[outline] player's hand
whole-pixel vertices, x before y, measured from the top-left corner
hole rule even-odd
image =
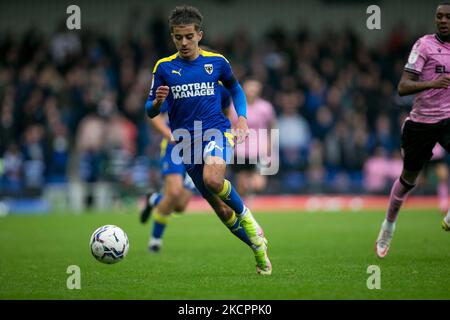
[[[170,134],[170,138],[169,141],[168,139],[169,143],[174,144],[178,143],[177,142],[172,134]]]
[[[167,86],[159,86],[156,91],[156,95],[155,93],[156,98],[155,99],[158,104],[162,104],[165,100],[167,97],[169,93],[169,87]]]
[[[249,131],[246,118],[242,116],[240,116],[237,123],[233,133],[236,138],[236,143],[239,144],[245,141],[245,140],[249,134]]]
[[[448,89],[450,86],[450,76],[448,75],[442,75],[437,79],[433,81],[433,88],[438,89]]]
[[[170,131],[168,132],[163,134],[163,138],[167,140],[168,142],[168,143],[172,144],[176,144],[177,141],[175,139],[172,133]]]

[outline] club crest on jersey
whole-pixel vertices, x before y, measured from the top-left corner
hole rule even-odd
[[[204,67],[206,72],[210,75],[212,74],[213,70],[213,65],[211,64],[205,64]]]

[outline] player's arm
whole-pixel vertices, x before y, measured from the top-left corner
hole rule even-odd
[[[449,88],[450,84],[450,76],[446,75],[442,75],[442,76],[435,80],[429,81],[419,81],[419,75],[415,73],[404,70],[397,89],[400,96],[411,95],[425,90],[432,89],[445,89]]]
[[[244,92],[238,81],[233,77],[227,84],[224,84],[229,91],[232,98],[234,107],[238,116],[238,118],[242,118],[246,120],[246,112],[247,110],[246,97]]]
[[[245,140],[249,133],[246,113],[247,107],[245,94],[242,88],[237,80],[233,78],[235,82],[228,87],[226,87],[229,91],[231,95],[233,102],[234,107],[238,117],[237,123],[235,129],[235,133],[237,140],[235,141],[239,144]]]
[[[165,85],[162,77],[159,73],[160,68],[158,68],[158,63],[153,72],[153,77],[150,92],[145,105],[146,114],[151,118],[153,118],[159,114],[161,110],[161,107],[166,99],[169,93],[169,87]],[[156,88],[156,90],[153,89]]]
[[[224,86],[229,92],[232,98],[234,107],[238,116],[238,120],[234,132],[236,136],[236,142],[239,144],[245,140],[249,133],[247,122],[247,106],[245,93],[239,83],[235,78],[232,72],[228,61],[224,62],[224,71],[222,75],[222,82]]]
[[[161,107],[163,104],[169,93],[169,87],[167,86],[158,86],[155,92],[155,97],[153,98],[151,93],[149,96],[146,103],[145,107],[147,115],[151,118],[155,117],[160,113]]]
[[[163,116],[159,114],[154,117],[150,120],[150,122],[153,128],[158,132],[166,139],[169,141],[173,141],[173,137],[170,129],[166,124]]]

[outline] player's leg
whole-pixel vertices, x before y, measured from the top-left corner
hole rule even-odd
[[[255,257],[257,273],[265,275],[270,275],[272,271],[272,266],[267,254],[267,248],[268,242],[263,236],[261,244],[260,242],[261,236],[256,233],[257,232],[252,233],[248,231],[253,229],[256,224],[259,227],[252,217],[250,211],[245,219],[239,219],[233,210],[227,205],[216,195],[211,194],[205,198],[225,225],[229,228],[230,231],[242,241],[252,248]]]
[[[244,204],[241,198],[229,181],[225,179],[226,165],[225,161],[220,157],[214,156],[210,156],[205,159],[205,164],[203,168],[203,181],[207,189],[213,194],[222,200],[227,206],[231,208],[233,212],[231,218],[228,214],[220,217],[231,230],[242,227],[250,242],[245,241],[253,249],[257,263],[257,272],[261,274],[271,274],[271,265],[267,255],[267,240],[262,229],[253,216],[250,210]],[[219,215],[224,213],[218,211]],[[225,222],[226,218],[229,220]]]
[[[179,196],[175,205],[174,212],[180,214],[185,211],[191,199],[196,187],[195,187],[194,183],[189,175],[185,170],[183,164],[183,169],[185,173],[184,182],[184,187],[183,191]]]
[[[217,195],[221,199],[240,217],[246,213],[246,208],[241,198],[234,187],[232,185],[225,177],[226,167],[226,162],[221,157],[213,156],[209,156],[205,159],[205,163],[203,167],[203,181],[207,189],[213,194]]]
[[[249,223],[247,227],[244,227],[250,240],[254,246],[260,246],[263,241],[263,234],[261,229],[252,216],[250,209],[246,208],[241,198],[232,185],[225,177],[226,165],[225,161],[221,158],[213,156],[206,158],[206,162],[203,168],[203,181],[206,187],[211,193],[219,198],[236,214],[236,218],[243,221],[248,216],[253,223]],[[228,222],[231,217],[227,215],[220,216],[221,210],[218,214],[223,222]]]
[[[251,171],[250,177],[251,185],[251,192],[250,196],[258,193],[265,189],[267,184],[267,176],[260,174],[260,169],[259,171],[258,166],[255,166]],[[251,201],[251,198],[249,196],[248,201]]]
[[[174,204],[174,212],[180,213],[184,212],[193,194],[193,191],[195,188],[192,181],[186,173],[186,177],[184,181],[184,187],[182,192],[178,196]],[[163,192],[150,192],[146,195],[145,206],[141,212],[140,217],[141,222],[145,223],[149,218],[153,209],[158,206],[159,202],[163,199],[164,195]]]
[[[163,194],[164,193],[160,192],[151,191],[146,194],[144,206],[141,211],[139,217],[141,223],[144,224],[148,221],[154,208],[158,205],[163,196]]]
[[[266,177],[258,173],[257,165],[251,163],[247,163],[242,165],[233,165],[236,173],[236,188],[239,195],[243,198],[246,203],[251,205],[252,197],[255,193],[259,192],[265,188],[266,184]],[[250,161],[248,158],[246,161]]]
[[[178,174],[183,175],[185,171],[184,166],[175,164],[172,160],[172,153],[173,145],[168,143],[164,138],[161,144],[161,175],[163,182],[166,176],[172,174]],[[140,214],[140,221],[145,224],[151,216],[153,209],[157,207],[164,196],[163,192],[150,192],[146,194],[145,205]]]
[[[178,213],[179,214],[183,213],[186,209],[191,199],[193,194],[192,191],[188,190],[189,189],[184,189],[178,197],[177,202],[174,207],[174,212]]]
[[[151,238],[149,244],[149,251],[156,252],[160,250],[162,245],[162,239],[168,223],[171,214],[179,204],[179,195],[184,192],[183,179],[182,175],[172,173],[174,174],[169,174],[164,177],[164,190],[163,195],[157,206],[155,207],[153,215],[153,222],[151,234]]]
[[[386,220],[390,223],[395,223],[397,219],[399,211],[404,202],[409,194],[415,186],[416,180],[420,173],[420,171],[411,171],[404,168],[402,172],[400,177],[395,181],[391,189],[388,209],[386,215]]]
[[[448,180],[449,174],[447,165],[445,162],[441,161],[442,162],[437,163],[435,169],[436,167],[436,174],[438,178],[438,187],[437,187],[439,203],[439,208],[441,212],[446,213],[448,211],[449,207],[449,203],[448,196],[449,198],[448,184]]]
[[[244,199],[251,191],[251,173],[247,170],[243,169],[241,170],[237,169],[236,172],[236,187],[238,194],[240,194]]]
[[[441,184],[439,192],[440,196],[440,207],[441,211],[445,213],[446,215],[442,221],[442,228],[446,231],[450,231],[450,209],[448,199],[449,196],[448,191],[448,182],[449,184],[448,178],[449,176],[448,167],[446,163],[442,163],[442,171],[440,174],[442,178],[442,181],[440,177],[440,184]]]
[[[402,148],[404,159],[403,158],[404,167],[401,175],[394,183],[391,190],[386,217],[382,224],[375,246],[376,253],[378,257],[382,258],[387,255],[395,229],[396,221],[400,210],[404,202],[415,186],[417,178],[426,162],[430,160],[432,156],[432,150],[436,142],[436,129],[434,126],[415,123],[410,121],[406,121],[402,131]]]
[[[410,171],[403,169],[401,176],[394,183],[391,189],[388,208],[385,219],[382,224],[375,246],[377,257],[383,258],[387,255],[394,232],[399,211],[404,202],[416,184],[409,181],[415,181],[420,172],[421,171]]]
[[[267,184],[267,177],[263,175],[262,175],[255,171],[253,171],[251,175],[252,186],[252,190],[255,192],[259,192],[265,189]]]
[[[192,180],[188,174],[186,172],[184,180],[184,187],[182,192],[178,197],[177,201],[175,205],[174,211],[179,214],[183,213],[186,209],[192,197],[193,193],[195,189],[195,186]]]
[[[448,152],[446,153],[450,153],[450,120],[447,120],[443,125],[443,131],[438,141],[441,146]],[[442,221],[442,226],[445,231],[450,231],[450,208],[449,208],[446,215]],[[447,169],[448,171],[448,166]]]
[[[191,177],[198,190],[211,206],[221,220],[235,236],[252,248],[257,262],[257,272],[261,274],[271,274],[271,267],[269,259],[267,257],[267,240],[265,239],[261,229],[254,219],[249,209],[247,209],[245,215],[237,215],[233,209],[210,190],[206,185],[204,181],[204,164],[198,164],[196,165],[186,165],[187,172]],[[224,172],[218,176],[221,176],[223,180]],[[214,171],[214,177],[219,173],[215,172]],[[222,185],[226,184],[222,180]]]

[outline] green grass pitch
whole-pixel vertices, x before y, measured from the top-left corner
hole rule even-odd
[[[0,299],[289,299],[450,299],[450,234],[443,231],[440,226],[442,215],[435,210],[423,211],[405,210],[401,212],[390,253],[383,261],[374,256],[374,242],[384,215],[381,211],[353,213],[349,212],[290,213],[282,212],[254,214],[265,229],[269,242],[273,274],[267,277],[256,275],[252,251],[232,235],[214,214],[189,214],[173,218],[165,236],[163,252],[151,255],[146,249],[150,225],[143,226],[138,221],[136,209],[118,213],[51,214],[43,216],[8,216],[0,219]],[[130,250],[125,260],[114,265],[105,265],[98,262],[91,256],[88,244],[91,233],[98,227],[107,224],[116,224],[127,232],[130,242]],[[78,265],[81,270],[81,290],[68,290],[65,284],[69,276],[66,272],[68,265]],[[368,290],[366,283],[369,276],[366,269],[371,265],[378,265],[381,270],[381,290]]]

